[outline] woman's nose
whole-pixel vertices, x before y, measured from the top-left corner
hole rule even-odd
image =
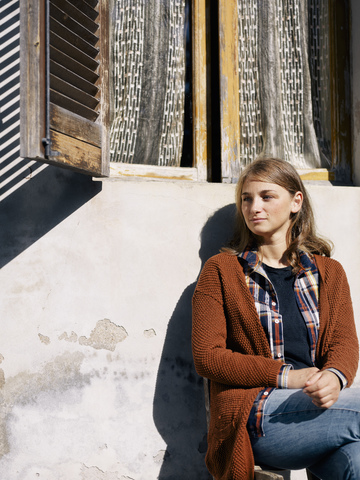
[[[254,198],[254,199],[251,206],[252,208],[251,207],[252,212],[256,213],[257,212],[261,211],[261,199]]]

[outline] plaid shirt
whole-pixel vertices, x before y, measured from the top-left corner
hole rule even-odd
[[[287,388],[288,371],[294,367],[285,363],[284,350],[284,341],[282,317],[279,311],[279,303],[276,292],[258,258],[256,251],[245,251],[239,255],[239,260],[243,268],[247,285],[254,299],[257,312],[269,342],[272,357],[283,364],[279,374],[278,383],[278,388]],[[298,306],[307,327],[310,343],[311,358],[314,366],[319,327],[319,313],[318,309],[319,287],[319,273],[315,262],[307,253],[301,252],[300,257],[301,268],[295,277],[294,286],[294,292]],[[263,436],[262,420],[266,402],[274,388],[266,388],[259,393],[255,401],[249,417],[248,428],[252,436]],[[330,369],[337,374],[344,388],[346,384],[346,379],[338,370]]]

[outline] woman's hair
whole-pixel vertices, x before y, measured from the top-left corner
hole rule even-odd
[[[287,233],[287,249],[284,253],[288,259],[291,266],[296,270],[299,268],[299,249],[310,254],[318,254],[327,256],[331,255],[332,246],[330,242],[318,236],[316,233],[313,213],[309,197],[301,179],[295,168],[288,162],[275,158],[262,158],[256,160],[245,168],[241,174],[236,189],[236,206],[237,210],[234,236],[228,247],[223,250],[233,254],[238,254],[247,248],[259,247],[261,244],[261,238],[253,234],[247,226],[241,209],[243,186],[246,180],[253,180],[276,184],[284,188],[293,196],[299,191],[303,194],[303,202],[300,211],[292,214],[290,227]]]

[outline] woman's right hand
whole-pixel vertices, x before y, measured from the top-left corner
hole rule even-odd
[[[319,372],[319,369],[315,367],[309,367],[311,368],[307,368],[296,370],[290,370],[288,374],[288,380],[287,385],[289,389],[300,389],[304,388],[306,383],[312,376],[318,372]]]

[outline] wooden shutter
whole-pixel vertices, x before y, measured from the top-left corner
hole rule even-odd
[[[109,171],[108,146],[109,91],[108,70],[109,51],[108,14],[108,0],[23,0],[21,4],[20,18],[21,22],[21,118],[20,122],[21,136],[21,157],[31,158],[96,176],[107,176]]]

